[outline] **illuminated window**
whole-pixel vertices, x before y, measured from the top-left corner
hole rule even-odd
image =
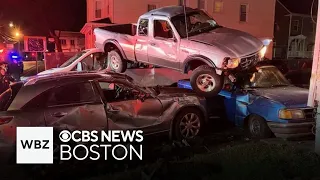
[[[147,9],[148,7],[148,11],[150,11],[157,8],[156,5],[150,4],[149,3]]]
[[[95,18],[101,18],[102,14],[102,4],[101,0],[96,0],[95,3]]]
[[[247,22],[248,20],[248,16],[247,18],[248,12],[248,5],[246,4],[241,4],[240,7],[240,22]]]
[[[215,1],[214,4],[214,12],[217,13],[221,13],[223,9],[223,2],[221,1]]]

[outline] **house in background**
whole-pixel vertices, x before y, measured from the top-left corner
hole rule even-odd
[[[317,10],[317,3],[312,4],[312,0],[277,0],[276,4],[275,19],[274,40],[274,44],[273,57],[277,59],[309,58],[312,58],[314,45],[315,37]],[[310,15],[313,13],[313,16]]]
[[[63,52],[77,52],[82,50],[85,49],[85,37],[82,33],[78,32],[64,31],[60,31],[60,41],[62,48]],[[56,34],[59,34],[59,31],[56,31]]]
[[[244,31],[262,39],[273,39],[275,7],[276,0],[184,0],[108,0],[87,0],[87,22],[81,31],[86,36],[86,48],[90,48],[94,47],[94,42],[93,29],[97,27],[105,26],[111,23],[136,23],[140,15],[154,9],[166,6],[183,5],[185,1],[187,7],[202,9],[212,16],[220,25]],[[268,58],[272,58],[272,43],[271,43],[266,55]]]

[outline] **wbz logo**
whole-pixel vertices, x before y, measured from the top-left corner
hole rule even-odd
[[[16,151],[17,153],[17,164],[53,164],[53,127],[17,127]]]

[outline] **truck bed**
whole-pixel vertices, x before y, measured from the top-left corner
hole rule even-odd
[[[122,49],[124,53],[127,60],[136,61],[135,57],[134,48],[136,41],[136,36],[135,38],[136,30],[136,25],[132,24],[116,24],[118,25],[113,25],[97,28],[94,29],[95,38],[96,38],[95,46],[100,49],[104,51],[105,45],[108,41],[114,41],[121,46]]]
[[[132,36],[135,36],[136,32],[136,25],[130,24],[116,24],[118,25],[114,25],[102,27],[99,29],[102,29],[116,33],[124,34]]]

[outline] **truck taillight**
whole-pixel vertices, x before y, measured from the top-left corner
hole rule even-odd
[[[12,116],[0,116],[0,125],[9,123],[14,117]]]

